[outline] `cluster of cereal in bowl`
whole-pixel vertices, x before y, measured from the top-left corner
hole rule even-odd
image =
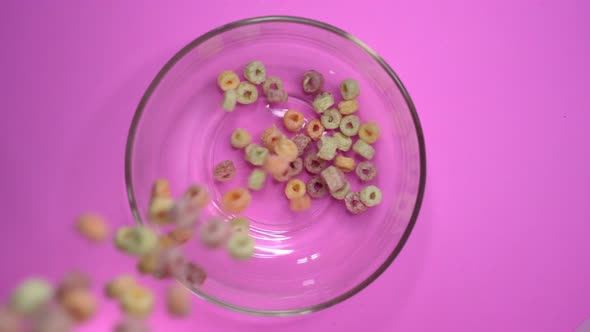
[[[368,182],[377,177],[377,169],[371,161],[376,153],[373,144],[380,138],[380,128],[375,121],[361,122],[356,113],[359,109],[358,97],[361,91],[358,82],[352,79],[345,79],[340,84],[340,93],[343,100],[336,104],[333,93],[323,90],[324,78],[318,71],[310,70],[304,73],[301,83],[304,94],[315,95],[312,105],[318,117],[307,120],[301,111],[290,109],[283,116],[283,126],[290,136],[274,125],[266,129],[260,137],[260,144],[254,141],[247,129],[239,128],[231,134],[231,145],[236,149],[244,149],[244,159],[254,167],[248,178],[248,188],[239,187],[225,192],[221,205],[230,213],[242,213],[253,200],[249,190],[256,191],[263,189],[268,174],[278,183],[285,183],[285,194],[293,211],[303,211],[310,208],[312,199],[316,199],[329,195],[338,200],[342,200],[348,211],[356,214],[380,203],[382,198],[381,190],[376,185],[366,185],[358,191],[353,191],[347,175],[354,172],[361,181]],[[289,96],[280,77],[266,75],[266,68],[261,61],[252,61],[244,67],[244,82],[235,71],[227,70],[220,73],[216,83],[223,92],[222,108],[228,112],[233,112],[239,104],[247,105],[256,102],[260,95],[258,86],[262,85],[262,91],[268,103],[282,103],[288,100]],[[236,169],[232,160],[225,160],[214,166],[213,175],[217,181],[226,182],[234,177]],[[312,177],[307,183],[296,177],[305,169]],[[344,155],[351,150],[356,154],[352,156]]]

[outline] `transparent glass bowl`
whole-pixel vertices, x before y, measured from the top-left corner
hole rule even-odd
[[[195,239],[184,246],[184,253],[207,270],[208,278],[202,287],[192,289],[198,296],[229,309],[252,314],[273,316],[302,314],[321,310],[349,298],[371,283],[391,264],[406,242],[418,215],[425,184],[425,151],[422,131],[414,105],[398,77],[377,54],[356,38],[333,26],[304,18],[271,16],[242,20],[215,29],[198,38],[179,51],[159,72],[140,101],[129,132],[126,155],[126,182],[132,212],[139,223],[145,223],[152,182],[158,178],[169,178],[175,196],[179,196],[190,183],[206,183],[211,193],[213,202],[204,214],[230,218],[218,207],[222,193],[233,187],[246,186],[251,167],[244,160],[243,151],[230,148],[230,134],[236,128],[246,128],[258,142],[262,131],[273,123],[282,128],[282,116],[287,109],[299,109],[309,119],[315,114],[310,104],[313,97],[302,92],[301,77],[306,70],[314,69],[324,74],[326,81],[325,88],[340,100],[339,83],[347,77],[360,81],[361,89],[359,115],[362,121],[375,120],[381,127],[382,136],[375,145],[376,155],[373,160],[380,172],[373,183],[382,189],[383,203],[358,215],[348,214],[343,203],[329,197],[312,201],[312,209],[303,213],[292,213],[284,194],[284,185],[268,179],[263,191],[253,193],[252,205],[242,214],[251,219],[251,233],[256,239],[256,250],[253,258],[245,262],[232,260],[224,250],[211,251]],[[230,69],[242,74],[244,65],[253,60],[259,60],[266,64],[268,74],[281,77],[290,96],[286,104],[269,105],[262,96],[254,105],[238,105],[234,112],[226,113],[220,108],[222,95],[215,83],[220,71]],[[234,160],[238,170],[236,177],[226,184],[213,181],[211,170],[215,164],[226,159]],[[349,176],[353,191],[359,191],[363,185],[353,173]],[[300,177],[306,181],[310,176],[304,171]]]

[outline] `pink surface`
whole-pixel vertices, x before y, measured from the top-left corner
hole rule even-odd
[[[23,277],[34,273],[56,279],[71,265],[92,272],[99,283],[131,267],[132,261],[107,247],[89,247],[68,229],[74,216],[83,209],[101,210],[118,225],[132,222],[123,183],[123,155],[127,130],[138,99],[161,66],[180,48],[203,32],[234,19],[277,13],[304,16],[325,21],[349,31],[374,48],[397,71],[416,103],[426,135],[428,164],[427,192],[420,217],[405,249],[386,273],[367,289],[343,304],[313,315],[282,319],[257,318],[228,312],[196,299],[194,316],[186,320],[169,320],[160,309],[151,319],[156,331],[356,331],[363,329],[374,331],[572,331],[590,316],[590,277],[588,227],[590,216],[590,149],[589,142],[590,106],[585,79],[590,75],[590,26],[586,21],[590,6],[586,1],[497,1],[491,2],[418,0],[405,2],[367,2],[345,9],[342,2],[216,2],[215,8],[191,1],[175,6],[152,2],[101,2],[94,5],[75,1],[58,4],[3,2],[0,6],[0,96],[3,118],[0,122],[2,166],[0,242],[0,298]],[[105,331],[119,315],[113,303],[104,303],[97,318],[79,331]]]

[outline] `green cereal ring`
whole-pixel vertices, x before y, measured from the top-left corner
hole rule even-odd
[[[377,205],[381,202],[382,198],[382,194],[381,190],[377,187],[373,185],[369,185],[361,190],[360,193],[360,199],[365,205],[369,207]]]
[[[350,137],[355,136],[358,132],[360,125],[360,121],[358,116],[354,115],[350,115],[343,117],[340,123],[340,131],[345,135]]]

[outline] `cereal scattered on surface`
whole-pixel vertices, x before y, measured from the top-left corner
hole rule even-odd
[[[322,87],[324,82],[324,78],[322,74],[314,70],[310,70],[304,73],[302,81],[302,85],[304,92],[309,94],[314,93],[320,91]]]
[[[345,152],[349,151],[352,145],[352,139],[349,137],[339,132],[335,132],[333,136],[336,141],[337,146],[339,150]]]
[[[359,155],[368,160],[372,159],[375,153],[375,151],[373,147],[364,141],[360,139],[355,142],[355,143],[352,148],[354,152],[355,152]]]
[[[311,119],[306,125],[305,127],[307,134],[311,139],[315,140],[319,140],[322,136],[325,130],[319,119]]]
[[[343,117],[340,123],[340,129],[341,133],[347,136],[351,137],[357,135],[360,125],[360,121],[357,115],[348,115],[344,117]]]
[[[230,213],[240,213],[244,211],[249,205],[252,199],[251,195],[247,189],[243,188],[236,188],[227,192],[223,195],[222,202],[223,207]]]
[[[227,247],[228,251],[233,258],[240,260],[244,260],[249,258],[253,255],[255,248],[255,243],[254,239],[248,233],[240,232],[234,232],[230,237],[227,243]]]
[[[303,134],[298,134],[294,136],[293,136],[292,140],[296,145],[298,149],[298,154],[299,156],[303,155],[303,154],[311,142],[311,138]]]
[[[284,114],[283,119],[283,123],[286,129],[292,132],[295,132],[300,131],[304,124],[304,117],[302,113],[296,110],[289,110]]]
[[[359,83],[355,80],[351,79],[346,79],[341,82],[340,87],[340,91],[344,100],[351,100],[357,97],[360,93],[360,87]]]
[[[346,195],[345,200],[345,204],[348,211],[354,214],[357,214],[363,212],[367,210],[367,206],[360,200],[360,193],[356,192],[350,192]]]
[[[258,145],[253,142],[246,147],[245,152],[246,160],[253,165],[258,166],[262,166],[269,154],[269,150],[266,148]]]
[[[260,84],[264,82],[266,78],[266,69],[263,63],[259,61],[252,61],[245,66],[244,73],[244,77],[250,82],[254,84]]]
[[[227,224],[222,220],[218,218],[212,218],[200,226],[199,231],[199,235],[202,242],[206,245],[210,247],[215,247],[219,246],[226,240],[229,233],[229,229]]]
[[[350,191],[351,187],[349,182],[347,181],[343,187],[337,191],[331,192],[331,196],[336,199],[339,200],[343,200],[345,197]]]
[[[367,143],[372,144],[376,142],[380,136],[380,128],[376,122],[372,121],[368,121],[360,126],[358,134],[360,139],[361,139]]]
[[[335,129],[339,128],[339,127],[342,117],[341,113],[337,110],[333,108],[326,110],[321,116],[321,122],[325,129]]]
[[[334,165],[344,172],[347,173],[353,171],[355,168],[355,160],[352,158],[340,155],[336,157],[334,161]]]
[[[377,187],[373,185],[369,185],[369,186],[363,188],[360,192],[360,198],[361,200],[366,206],[371,207],[377,205],[381,202],[382,199],[382,195],[381,190]]]
[[[245,105],[255,103],[258,98],[258,90],[255,85],[247,82],[241,82],[238,86],[236,90],[236,95],[237,103]]]
[[[290,209],[295,212],[301,212],[307,210],[311,207],[311,203],[310,196],[308,195],[304,195],[304,196],[296,198],[290,200]]]
[[[328,163],[317,155],[317,151],[311,150],[313,151],[308,152],[304,159],[304,166],[307,171],[312,174],[318,174],[327,167]]]
[[[266,173],[261,169],[254,169],[251,173],[248,178],[248,188],[251,190],[258,190],[262,189],[266,179]]]
[[[236,168],[232,160],[226,160],[219,163],[214,167],[213,172],[213,176],[217,181],[224,182],[231,180],[235,175],[236,171]]]
[[[231,143],[232,147],[237,148],[244,148],[249,144],[250,144],[252,137],[245,129],[239,128],[235,130],[234,131],[231,136]]]
[[[233,71],[229,70],[225,70],[220,73],[217,79],[218,86],[220,87],[222,91],[224,91],[233,90],[237,88],[240,82],[240,80],[237,74]]]
[[[318,157],[324,160],[333,160],[337,153],[337,144],[336,139],[330,136],[322,136],[321,140],[318,143]]]
[[[343,115],[348,115],[354,113],[359,110],[359,105],[357,100],[355,99],[350,99],[352,100],[347,100],[339,102],[338,105],[339,112]]]
[[[307,193],[313,198],[320,198],[326,195],[328,191],[327,187],[324,182],[321,178],[320,176],[313,176],[308,182],[306,187],[307,189]]]
[[[356,169],[356,173],[359,178],[360,179],[365,182],[373,180],[377,175],[377,170],[375,166],[372,162],[368,161],[362,161],[357,165]]]
[[[342,171],[334,166],[330,166],[321,172],[322,179],[327,186],[329,191],[332,192],[336,191],[344,187],[347,182],[345,177]]]
[[[298,179],[292,179],[286,184],[285,191],[285,195],[286,195],[288,199],[300,198],[306,194],[306,186],[304,182]]]
[[[330,92],[324,91],[318,94],[315,98],[312,104],[315,111],[319,114],[321,114],[328,109],[334,105],[334,100],[333,96]]]

